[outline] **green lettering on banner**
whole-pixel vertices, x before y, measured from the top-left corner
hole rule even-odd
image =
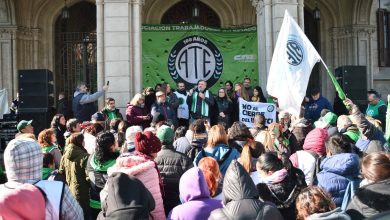
[[[155,25],[147,24],[142,26],[142,57],[143,87],[153,87],[158,83],[165,82],[170,83],[174,89],[177,81],[186,81],[187,90],[200,79],[205,79],[209,85],[212,84],[211,91],[215,94],[218,89],[228,80],[234,83],[241,82],[247,77],[251,78],[253,86],[259,84],[258,71],[258,60],[257,31],[256,26],[252,26],[243,28],[231,28],[227,29],[207,27],[200,25]]]

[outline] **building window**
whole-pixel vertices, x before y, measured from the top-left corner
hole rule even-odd
[[[377,24],[378,44],[378,65],[381,67],[390,67],[390,12],[390,0],[382,0],[380,1],[379,2],[379,7],[377,11]]]

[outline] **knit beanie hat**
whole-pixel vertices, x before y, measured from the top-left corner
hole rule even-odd
[[[311,131],[308,134],[305,139],[303,147],[304,150],[309,150],[313,151],[319,155],[322,156],[326,154],[326,151],[325,142],[328,136],[327,130],[325,129],[320,128],[316,128]]]
[[[160,151],[161,149],[161,143],[158,137],[153,134],[152,132],[148,131],[142,133],[140,132],[136,133],[135,138],[135,147],[136,151],[137,151],[150,156],[152,153],[156,153]]]
[[[29,180],[41,180],[42,176],[43,156],[41,148],[38,143],[34,140],[29,138],[23,138],[21,139],[15,139],[9,142],[4,152],[4,162],[8,180],[11,181],[20,181],[18,182]]]
[[[165,125],[161,127],[157,130],[157,136],[163,144],[169,144],[173,143],[174,135],[173,130],[168,126]]]
[[[41,220],[45,219],[45,214],[46,210],[45,205],[45,199],[41,191],[35,186],[31,184],[20,184],[14,188],[10,188],[4,187],[0,190],[0,213],[1,219],[10,219]]]

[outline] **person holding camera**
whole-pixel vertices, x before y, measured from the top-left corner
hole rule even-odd
[[[151,116],[148,109],[145,105],[145,97],[141,94],[139,93],[138,92],[127,106],[126,113],[127,122],[129,123],[129,126],[140,126],[144,129],[150,126],[151,118]]]

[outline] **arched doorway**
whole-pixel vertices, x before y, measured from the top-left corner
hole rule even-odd
[[[216,12],[212,10],[209,6],[197,0],[189,0],[185,1],[181,1],[174,5],[166,11],[161,20],[161,24],[188,24],[195,23],[200,24],[205,26],[216,27],[221,27],[221,22],[219,17]],[[194,7],[197,12],[197,16],[193,16],[194,14]]]
[[[55,83],[56,93],[64,92],[69,101],[71,101],[76,85],[81,82],[85,82],[89,87],[91,91],[96,91],[97,83],[97,69],[96,46],[96,6],[91,3],[83,1],[68,8],[69,15],[66,20],[61,14],[57,19],[55,23],[55,74],[56,72]]]

